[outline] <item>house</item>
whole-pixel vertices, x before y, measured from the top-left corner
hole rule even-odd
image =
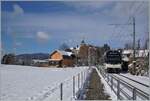
[[[79,61],[77,61],[79,65],[86,66],[91,65],[95,65],[97,63],[98,57],[98,48],[95,46],[88,44],[85,43],[84,40],[82,40],[77,52],[78,52],[77,55],[77,60]]]
[[[48,67],[49,65],[48,64],[48,60],[46,59],[44,60],[34,59],[32,60],[32,64],[33,66],[44,67]]]
[[[52,66],[63,67],[74,66],[75,60],[74,62],[75,58],[75,55],[71,52],[63,51],[59,50],[55,50],[57,51],[52,52],[49,57],[49,65]]]
[[[133,50],[123,50],[122,53],[123,57],[128,57],[128,58],[133,56]]]
[[[140,49],[142,50],[136,50],[135,53],[135,57],[137,58],[148,57],[149,53],[149,50],[144,50]],[[133,50],[123,50],[122,55],[124,56],[125,55],[129,57],[133,57]]]
[[[149,53],[149,50],[138,50],[137,55],[136,53],[136,57],[148,57]]]

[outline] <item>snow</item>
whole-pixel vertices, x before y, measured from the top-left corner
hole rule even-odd
[[[122,84],[120,86],[121,90],[126,92],[126,93],[132,97],[133,89],[133,87],[137,87],[135,88],[138,89],[148,94],[149,94],[149,87],[147,87],[138,83],[126,78],[121,76],[117,74],[111,74],[112,75],[113,75],[122,80],[126,82],[131,85],[133,86],[130,88],[127,87]],[[137,94],[137,99],[139,100],[143,100],[144,99],[141,95],[140,96],[138,92]],[[115,79],[114,82],[115,83],[117,84],[117,82]],[[123,96],[122,92],[121,95]],[[138,78],[138,77],[137,76],[137,78]],[[124,96],[124,98],[125,98],[125,97]],[[110,74],[109,74],[109,75],[110,75]]]
[[[106,91],[106,94],[110,95],[110,99],[113,100],[117,100],[117,97],[114,92],[113,92],[108,84],[100,73],[96,67],[95,68],[96,70],[101,79],[102,84],[103,82],[105,93]]]
[[[132,54],[133,52],[133,50],[123,50],[122,54]]]
[[[27,66],[9,65],[2,65],[0,68],[1,72],[1,76],[0,77],[1,81],[1,85],[0,90],[1,91],[0,96],[0,100],[5,101],[7,100],[16,101],[35,100],[37,100],[36,101],[41,99],[46,101],[49,100],[49,101],[53,99],[60,99],[60,83],[62,83],[63,82],[64,98],[71,98],[72,96],[72,85],[72,77],[75,76],[77,80],[77,75],[82,72],[85,73],[87,73],[88,67],[78,67],[70,68],[58,68],[54,67],[54,68],[35,67]],[[76,84],[76,93],[79,89],[77,87],[77,81]],[[84,80],[81,82],[84,82],[86,74],[84,77]],[[82,84],[80,82],[80,88]],[[68,87],[67,85],[68,83]]]
[[[135,53],[136,57],[144,57],[148,56],[149,50],[136,50],[136,55]],[[123,50],[122,54],[126,55],[129,54],[133,54],[133,50]]]
[[[129,73],[125,73],[127,74],[120,74],[127,77],[136,81],[144,84],[149,86],[149,84],[150,78],[145,76],[140,76],[132,75]]]
[[[120,80],[124,82],[124,84],[122,83],[120,83],[120,91],[121,89],[120,95],[124,98],[121,98],[125,100],[129,100],[129,96],[131,100],[133,96],[133,88],[136,88],[136,94],[137,100],[145,100],[146,98],[142,96],[141,95],[141,91],[147,94],[149,94],[149,78],[147,77],[138,76],[134,76],[128,73],[124,74],[126,73],[122,74],[124,73],[118,74],[110,73],[106,73],[107,76],[108,74],[108,79],[107,77],[105,78],[104,78],[101,76],[105,81],[106,79],[106,84],[104,85],[108,85],[107,89],[109,90],[111,89],[110,86],[112,85],[111,82],[111,78],[112,76],[116,78],[116,77],[120,79]],[[114,93],[117,93],[117,84],[118,86],[117,82],[118,83],[116,79],[113,79],[113,87]],[[126,95],[126,96],[122,93],[124,92]],[[128,79],[129,77],[131,79]],[[127,76],[128,78],[126,78]],[[127,97],[128,95],[128,99]],[[102,69],[102,66],[101,67]],[[122,75],[124,76],[121,76]],[[138,83],[139,82],[141,83]],[[130,86],[131,85],[133,86]]]
[[[137,87],[135,88],[138,89],[148,94],[149,94],[149,87],[144,86],[140,84],[129,79],[117,74],[108,74],[111,76],[115,76],[120,79],[126,82],[131,85],[133,86],[131,87],[127,87],[121,83],[120,87],[122,91],[126,92],[129,96],[130,94],[130,97],[132,97],[133,89],[133,87]],[[144,98],[140,96],[139,97],[139,93],[137,93],[137,98],[138,100],[142,100]],[[113,80],[113,83],[117,85],[117,81],[115,80]],[[114,89],[118,90],[116,88],[118,87],[114,87]],[[121,92],[121,96],[125,96],[122,94]],[[122,98],[125,99],[126,99],[126,97]],[[138,77],[137,78],[138,80]]]
[[[71,52],[68,52],[60,50],[56,50],[63,55],[70,56],[74,53]]]
[[[136,82],[130,80],[121,76],[117,75],[117,77],[118,77],[122,80],[126,81],[127,82],[133,86],[141,90],[142,91],[143,91],[149,94],[149,87],[144,86]],[[141,81],[145,82],[147,81],[143,80]],[[137,77],[137,79],[138,79],[138,78]]]
[[[121,64],[106,64],[104,65],[108,68],[120,68],[121,70]]]
[[[48,60],[46,58],[45,60],[33,59],[32,61],[35,63],[39,62],[42,63],[48,62]]]
[[[129,59],[127,56],[124,56],[122,60],[125,61],[127,61],[128,63]]]

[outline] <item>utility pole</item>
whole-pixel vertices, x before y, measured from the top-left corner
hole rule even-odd
[[[111,25],[116,25],[114,26],[118,25],[116,26],[123,25],[133,25],[133,46],[132,44],[133,52],[133,64],[134,68],[133,66],[134,71],[133,69],[135,75],[135,61],[136,63],[135,58],[135,17],[133,15],[132,20],[133,22],[132,23],[122,24],[108,24]],[[129,17],[129,19],[128,22],[130,19]]]
[[[16,64],[16,33],[11,34],[13,35],[13,47],[14,59],[14,64]]]
[[[91,55],[92,57],[91,51],[92,47],[89,47],[88,50],[88,64],[90,68],[91,66],[91,61],[92,63],[91,58],[92,58]]]
[[[134,76],[135,74],[135,63],[136,65],[135,56],[135,17],[133,17],[133,66]]]
[[[137,49],[140,50],[140,40],[139,38],[138,43]]]

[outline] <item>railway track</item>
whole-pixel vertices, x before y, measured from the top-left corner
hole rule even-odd
[[[146,87],[150,87],[148,84],[140,82],[131,78],[121,74],[118,75],[128,79],[132,81],[140,84]]]
[[[142,83],[131,78],[125,76],[121,74],[111,74],[111,75],[116,77],[123,81],[123,82],[127,83],[132,86],[140,90],[141,92],[149,94],[149,85]]]
[[[111,88],[116,94],[119,100],[120,99],[133,100],[137,100],[137,99],[141,100],[145,100],[149,99],[149,84],[138,80],[138,81],[132,78],[131,77],[124,74],[118,74],[110,73],[106,73],[103,68],[99,68],[99,70],[102,75],[107,82],[108,84]]]

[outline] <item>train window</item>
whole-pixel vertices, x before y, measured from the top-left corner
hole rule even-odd
[[[105,62],[108,63],[113,64],[117,64],[121,63],[121,54],[117,51],[110,51],[106,53],[105,58]]]

